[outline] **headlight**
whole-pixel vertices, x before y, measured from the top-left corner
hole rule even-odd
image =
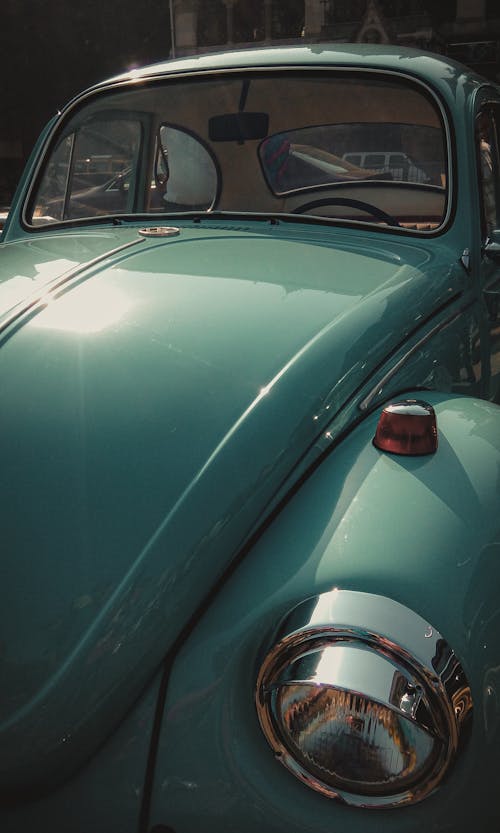
[[[261,667],[257,683],[256,703],[261,726],[277,757],[291,772],[315,790],[357,806],[385,808],[422,800],[440,782],[458,752],[472,708],[470,689],[459,662],[441,635],[415,613],[387,598],[361,593],[334,590],[298,606],[284,622]]]

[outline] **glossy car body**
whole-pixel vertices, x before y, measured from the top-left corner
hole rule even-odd
[[[499,89],[440,58],[389,48],[320,46],[185,59],[120,76],[77,97],[46,129],[26,169],[0,242],[1,363],[3,444],[0,747],[0,826],[3,833],[119,831],[343,833],[495,831],[500,820],[496,796],[500,706],[500,344],[497,218]],[[81,206],[77,195],[100,184],[87,175],[97,160],[130,169],[127,205],[112,215]],[[403,152],[430,181],[414,183],[340,164],[346,153]],[[415,454],[413,419],[420,400],[435,409],[438,446]],[[398,401],[411,423],[391,422],[397,455],[373,445],[381,410]],[[149,203],[152,180],[163,194],[164,207]]]

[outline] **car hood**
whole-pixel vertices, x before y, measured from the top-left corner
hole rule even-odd
[[[435,256],[424,245],[371,235],[310,228],[307,232],[269,225],[265,230],[220,223],[210,227],[193,225],[171,239],[143,239],[136,230],[37,237],[34,242],[4,246],[3,280],[0,284],[3,464],[2,495],[4,544],[2,558],[0,738],[0,786],[4,793],[46,788],[81,762],[120,719],[219,578],[265,517],[266,510],[333,416],[393,349],[457,288],[457,278],[445,247]]]

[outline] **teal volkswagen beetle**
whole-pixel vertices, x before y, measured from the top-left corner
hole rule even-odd
[[[27,166],[0,243],[2,484],[0,646],[0,828],[3,833],[392,833],[492,833],[499,829],[500,675],[500,89],[439,57],[390,48],[314,46],[177,60],[119,76],[78,96],[48,125]]]

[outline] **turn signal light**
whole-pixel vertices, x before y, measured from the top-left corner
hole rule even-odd
[[[425,455],[434,453],[437,449],[438,441],[436,417],[434,409],[428,403],[417,400],[404,400],[387,406],[381,413],[373,442],[377,448],[394,454],[405,455]]]

